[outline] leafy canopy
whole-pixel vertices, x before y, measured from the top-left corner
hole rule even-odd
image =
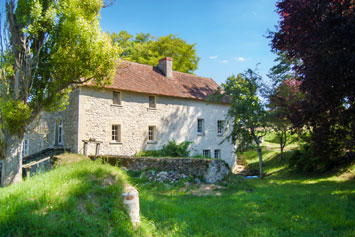
[[[293,122],[299,127],[307,126],[311,128],[312,146],[313,151],[327,163],[329,168],[334,164],[331,160],[343,157],[345,152],[355,152],[355,66],[354,56],[355,48],[355,11],[355,0],[345,0],[282,0],[277,3],[277,7],[281,20],[277,31],[272,34],[272,46],[274,50],[284,53],[288,60],[298,58],[303,62],[295,68],[301,89],[305,96],[298,112],[303,115],[294,117]]]
[[[174,61],[173,66],[174,70],[187,73],[193,73],[198,67],[198,63],[200,58],[196,55],[195,44],[189,44],[184,40],[172,34],[156,38],[148,33],[139,33],[134,37],[125,31],[121,31],[118,33],[112,33],[111,37],[114,42],[118,43],[123,50],[121,55],[123,59],[130,61],[154,66],[158,65],[159,59],[166,57],[172,57]]]
[[[0,93],[1,129],[7,129],[10,134],[21,134],[30,122],[42,111],[52,111],[65,108],[69,92],[77,85],[93,79],[99,85],[109,84],[113,75],[120,51],[118,44],[111,44],[110,37],[102,32],[99,26],[99,13],[103,4],[103,0],[6,0],[6,15],[5,34],[0,38],[4,39],[0,64],[1,68]]]
[[[226,82],[222,84],[222,87],[225,95],[229,97],[231,104],[231,106],[228,112],[229,117],[232,118],[232,130],[229,137],[234,143],[238,143],[238,150],[242,151],[249,147],[252,142],[258,142],[267,125],[267,113],[258,94],[258,93],[261,88],[261,77],[251,69],[249,69],[244,73],[238,74],[237,76],[233,75],[227,78]]]

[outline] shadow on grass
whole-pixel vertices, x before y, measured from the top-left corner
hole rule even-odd
[[[109,233],[124,236],[130,235],[133,231],[129,219],[124,210],[120,200],[123,183],[120,179],[109,185],[105,185],[105,179],[112,176],[111,171],[99,168],[93,170],[74,170],[70,172],[65,171],[64,175],[55,170],[34,178],[10,188],[1,190],[8,195],[0,195],[0,235],[11,236],[94,236],[105,235]]]
[[[273,184],[271,180],[255,180],[246,182],[252,182],[257,188],[251,192],[240,190],[233,192],[223,192],[223,196],[217,197],[198,197],[189,195],[171,194],[159,195],[159,191],[141,188],[140,195],[141,213],[148,220],[154,222],[156,227],[164,234],[168,234],[184,236],[257,236],[261,235],[266,236],[274,235],[279,236],[315,236],[324,235],[353,236],[355,229],[353,224],[355,220],[355,196],[354,183],[344,182],[340,183],[327,181],[310,184],[301,182],[293,183]]]

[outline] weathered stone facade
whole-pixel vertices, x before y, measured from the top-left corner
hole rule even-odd
[[[234,146],[227,140],[221,143],[226,137],[217,133],[217,121],[226,119],[229,105],[189,99],[185,99],[163,96],[156,96],[156,109],[149,108],[149,94],[145,94],[122,91],[122,106],[112,105],[112,91],[108,90],[98,90],[87,87],[80,88],[79,125],[79,141],[93,139],[103,142],[101,149],[101,154],[110,155],[124,155],[131,156],[142,150],[159,149],[169,141],[174,140],[179,143],[185,141],[189,141],[194,142],[190,145],[191,155],[202,154],[204,150],[209,149],[213,158],[214,150],[220,149],[221,153],[221,158],[227,162],[231,167],[234,163],[235,159]],[[121,143],[112,143],[111,132],[112,124],[117,124],[121,125]],[[156,137],[156,141],[152,142],[148,141],[148,126],[156,126],[157,132]],[[197,133],[197,119],[204,119],[204,133]],[[89,144],[88,154],[91,155],[95,154],[95,144]],[[83,143],[79,143],[79,148],[77,152],[81,153],[83,149]]]
[[[28,140],[28,151],[27,155],[33,154],[45,149],[52,148],[60,148],[62,147],[71,151],[76,152],[78,144],[78,119],[79,97],[80,90],[76,88],[70,95],[69,104],[66,110],[58,112],[48,113],[42,113],[39,119],[33,122],[29,128],[27,133],[24,138]],[[63,123],[63,129],[62,136],[63,140],[61,144],[56,144],[56,120],[61,119]]]
[[[205,101],[164,96],[156,96],[156,109],[149,108],[149,94],[121,91],[122,101],[121,105],[113,105],[113,90],[105,89],[95,89],[91,87],[81,87],[72,92],[70,99],[70,104],[64,112],[44,113],[33,132],[28,134],[29,142],[29,155],[43,149],[56,147],[56,122],[58,118],[63,119],[63,140],[60,146],[73,152],[82,154],[84,149],[83,140],[92,140],[101,141],[100,155],[120,155],[131,156],[142,150],[159,149],[169,141],[174,140],[179,143],[185,141],[194,142],[190,145],[191,155],[202,154],[204,150],[210,150],[210,154],[214,158],[214,151],[218,149],[221,153],[221,158],[227,162],[230,167],[234,166],[235,159],[234,146],[228,141],[221,142],[226,138],[226,134],[222,135],[217,133],[217,121],[226,119],[229,105],[220,103],[209,103]],[[112,142],[112,124],[121,125],[121,142]],[[156,141],[148,141],[148,126],[156,126]],[[197,119],[204,119],[204,133],[197,133]],[[94,143],[88,143],[88,155],[94,155],[96,146]]]

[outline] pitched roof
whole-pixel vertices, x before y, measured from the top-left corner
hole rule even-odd
[[[166,78],[157,67],[126,61],[122,61],[117,67],[116,73],[114,77],[112,85],[105,87],[118,90],[128,91],[158,95],[168,96],[193,99],[204,100],[210,95],[214,93],[217,88],[220,86],[210,78],[202,77],[181,72],[173,71],[173,78]]]

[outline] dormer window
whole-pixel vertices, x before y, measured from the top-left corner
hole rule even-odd
[[[156,108],[156,96],[149,96],[149,108],[154,109]]]
[[[113,104],[116,105],[121,105],[122,101],[121,96],[121,92],[115,91],[113,91]]]

